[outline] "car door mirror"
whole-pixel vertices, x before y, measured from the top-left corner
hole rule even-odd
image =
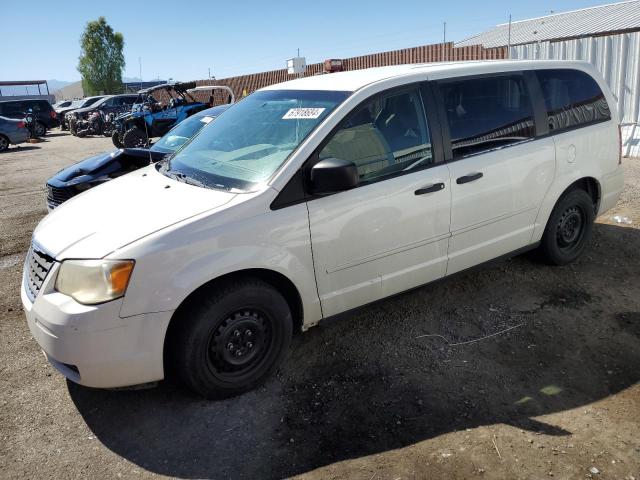
[[[352,162],[335,158],[326,158],[318,162],[311,168],[310,177],[310,181],[312,193],[320,195],[334,193],[350,189],[356,187],[359,182],[359,176],[356,165]]]

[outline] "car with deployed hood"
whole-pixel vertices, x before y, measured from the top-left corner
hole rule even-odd
[[[178,124],[149,148],[129,148],[119,149],[95,155],[63,169],[58,172],[46,182],[47,196],[46,200],[48,209],[52,210],[67,200],[91,188],[160,160],[173,153],[209,123],[227,109],[231,105],[221,105],[197,113]]]
[[[104,95],[95,96],[87,97],[83,99],[75,100],[71,101],[68,105],[61,105],[57,107],[54,104],[54,109],[56,112],[60,121],[60,128],[63,130],[69,130],[67,114],[69,114],[76,110],[88,107],[92,105],[104,97]],[[65,104],[68,102],[64,102]]]
[[[549,265],[567,265],[582,256],[592,235],[594,219],[614,207],[624,187],[618,102],[593,66],[585,62],[519,60],[394,66],[305,77],[260,89],[233,106],[169,158],[90,190],[53,211],[36,227],[25,264],[21,296],[29,329],[53,366],[71,381],[94,387],[118,387],[157,381],[172,371],[185,385],[209,399],[236,395],[261,384],[285,357],[294,331],[305,331],[323,321],[370,303],[439,280],[491,260],[535,249]]]
[[[75,109],[65,115],[71,133],[75,135],[76,132],[75,125],[79,120],[87,120],[90,114],[97,111],[104,116],[111,114],[116,115],[130,109],[138,97],[136,94],[122,94],[120,95],[110,95],[102,97],[90,105],[81,108]]]

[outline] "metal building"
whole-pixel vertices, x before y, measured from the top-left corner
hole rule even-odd
[[[513,59],[548,59],[581,60],[590,62],[601,72],[616,97],[623,128],[623,153],[628,156],[640,157],[640,0],[610,4],[499,25],[488,31],[476,35],[455,44],[461,46],[479,44],[486,48],[508,47],[508,56]]]

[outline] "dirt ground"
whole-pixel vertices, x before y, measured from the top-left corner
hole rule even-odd
[[[570,267],[548,267],[524,256],[500,262],[368,307],[337,321],[327,322],[296,338],[284,366],[260,389],[231,400],[212,402],[199,399],[170,381],[148,390],[107,391],[84,388],[67,382],[48,365],[26,327],[19,296],[22,262],[34,226],[46,213],[42,184],[55,171],[86,156],[111,148],[109,138],[80,139],[55,131],[45,142],[0,154],[0,478],[127,478],[150,477],[271,479],[293,476],[309,479],[528,479],[555,478],[640,479],[640,160],[624,159],[628,187],[615,210],[598,219],[591,245],[581,260]],[[632,224],[618,224],[610,219],[615,213],[631,218]]]

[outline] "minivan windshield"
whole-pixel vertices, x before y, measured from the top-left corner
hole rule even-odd
[[[167,176],[206,187],[240,191],[250,191],[270,177],[317,125],[351,93],[338,91],[269,90],[255,92],[230,108],[219,118],[205,127],[167,162],[160,164],[159,171]]]

